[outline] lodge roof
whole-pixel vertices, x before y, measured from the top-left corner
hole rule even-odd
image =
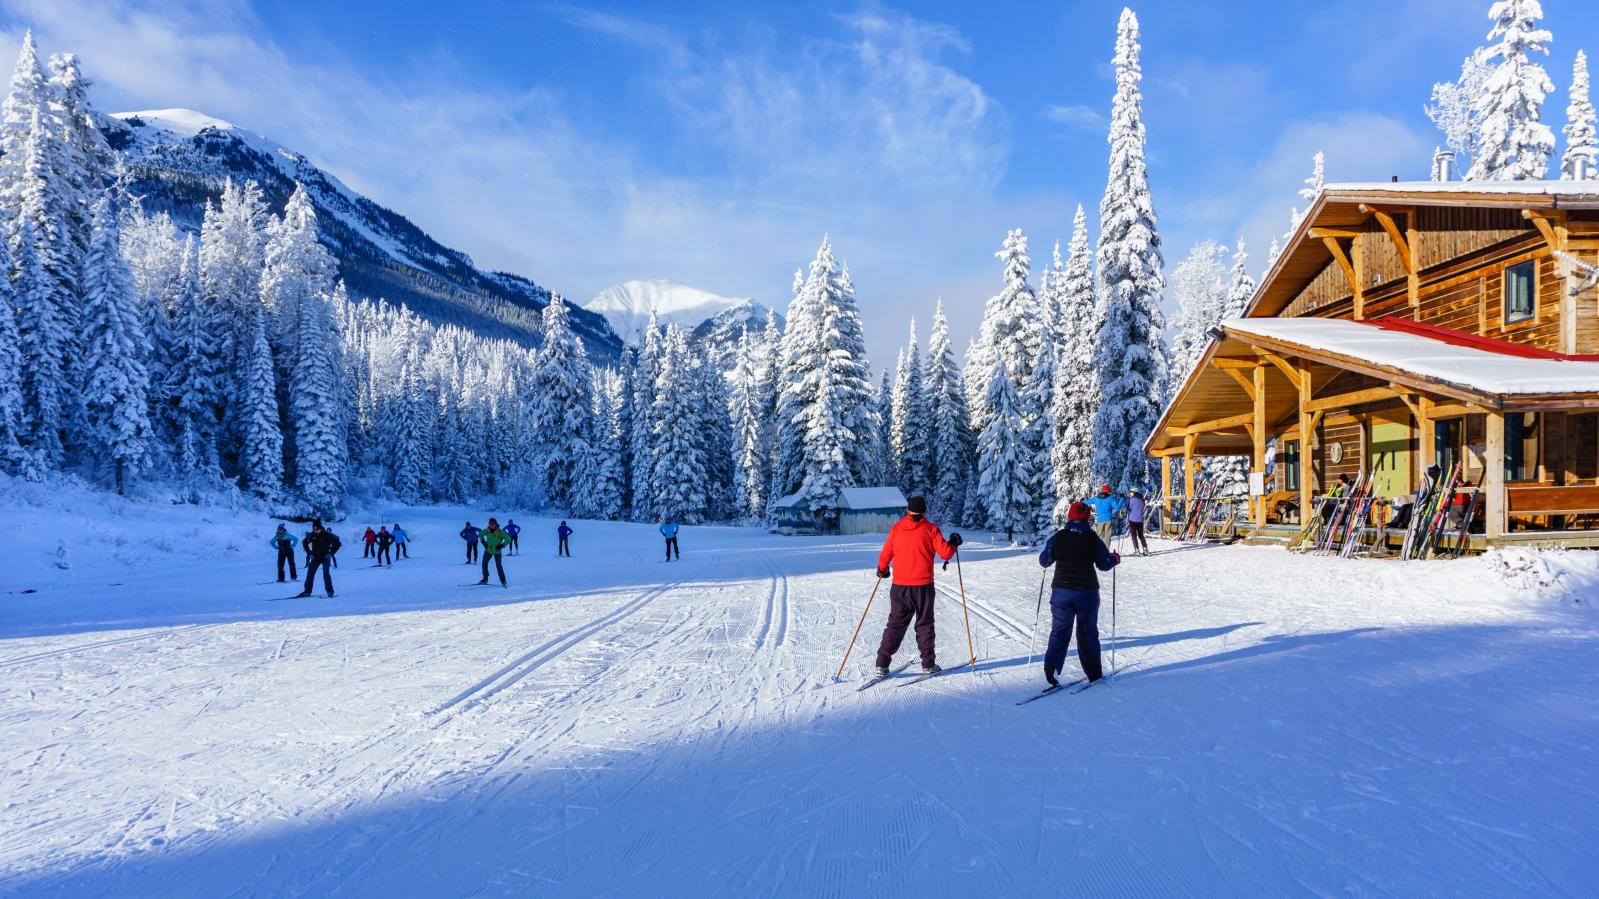
[[[1331,250],[1311,231],[1319,229],[1349,229],[1361,226],[1370,218],[1369,206],[1460,206],[1520,209],[1599,209],[1599,182],[1550,181],[1456,182],[1364,182],[1330,183],[1324,186],[1291,236],[1288,244],[1265,277],[1244,313],[1248,318],[1277,317],[1332,260]]]

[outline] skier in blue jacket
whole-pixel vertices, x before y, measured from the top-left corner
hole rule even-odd
[[[675,554],[680,560],[680,553],[678,547],[678,541],[679,525],[670,521],[661,523],[659,530],[665,539],[666,549],[666,561],[671,561]]]
[[[519,555],[519,535],[521,528],[512,520],[508,519],[506,526],[503,529],[510,540],[509,548],[512,555]]]
[[[1097,681],[1102,675],[1097,619],[1100,599],[1097,571],[1109,571],[1120,563],[1120,556],[1107,548],[1103,540],[1089,527],[1090,507],[1083,502],[1076,502],[1069,508],[1067,525],[1046,543],[1038,558],[1042,567],[1055,566],[1051,593],[1052,627],[1044,662],[1044,675],[1051,686],[1056,685],[1068,651],[1074,627],[1077,635],[1079,661],[1088,680]]]
[[[408,544],[408,536],[397,522],[391,530],[395,544],[395,558],[409,558],[407,546]]]
[[[277,552],[278,582],[285,582],[284,566],[286,562],[288,569],[288,579],[298,580],[294,550],[298,542],[294,535],[288,532],[285,525],[279,524],[272,538],[268,542]]]
[[[478,543],[481,529],[474,527],[469,520],[459,535],[466,543],[466,564],[470,564],[477,559]]]
[[[1107,484],[1101,487],[1098,494],[1083,501],[1093,511],[1093,528],[1103,542],[1109,543],[1114,534],[1114,524],[1116,516],[1121,513],[1124,507],[1124,499],[1113,494],[1111,486]]]
[[[570,557],[569,538],[574,532],[564,520],[560,522],[558,529],[558,556]]]

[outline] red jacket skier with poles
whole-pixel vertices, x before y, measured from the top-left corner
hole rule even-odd
[[[898,650],[913,619],[924,673],[937,673],[940,669],[935,660],[935,646],[933,566],[935,554],[945,560],[951,559],[963,541],[959,534],[953,532],[946,541],[938,527],[925,519],[926,504],[923,497],[912,497],[907,504],[907,514],[891,528],[878,560],[878,578],[888,577],[892,567],[891,609],[876,658],[877,675],[886,676],[893,655]]]

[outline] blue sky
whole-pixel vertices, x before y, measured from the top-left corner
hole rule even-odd
[[[262,133],[300,151],[487,266],[523,273],[579,301],[625,278],[671,278],[721,293],[786,304],[791,277],[827,231],[853,270],[875,359],[889,362],[912,314],[926,322],[940,295],[963,342],[1001,276],[994,254],[1009,227],[1026,229],[1039,268],[1082,202],[1093,226],[1105,175],[1104,119],[1112,89],[1108,62],[1121,3],[1061,2],[865,4],[406,2],[0,0],[0,28],[11,45],[32,25],[45,51],[78,51],[103,109],[191,107]],[[1151,176],[1169,266],[1200,238],[1247,239],[1258,269],[1271,236],[1282,232],[1315,149],[1327,151],[1330,181],[1425,177],[1436,134],[1422,112],[1432,82],[1453,77],[1462,57],[1486,38],[1488,0],[1333,0],[1311,3],[1157,0],[1133,5],[1141,21]],[[1546,24],[1556,37],[1546,64],[1557,87],[1544,119],[1559,128],[1575,50],[1599,51],[1599,3],[1545,0]]]

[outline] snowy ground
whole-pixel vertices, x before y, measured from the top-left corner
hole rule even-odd
[[[346,546],[335,600],[275,601],[295,592],[271,582],[270,523],[219,511],[106,504],[75,494],[50,497],[51,514],[6,502],[0,521],[0,895],[716,895],[893,896],[1597,896],[1599,637],[1595,555],[1401,564],[1294,557],[1274,548],[1187,548],[1129,561],[1117,577],[1119,682],[1016,707],[1041,681],[1027,661],[1039,573],[1030,553],[972,542],[962,555],[980,671],[856,692],[888,607],[880,594],[842,684],[831,679],[871,584],[875,539],[786,539],[734,529],[686,528],[682,563],[661,564],[652,528],[578,522],[571,561],[553,557],[553,522],[525,520],[524,553],[509,560],[510,589],[475,587],[454,532],[486,510],[404,511],[416,558],[379,571]],[[966,656],[954,567],[941,577],[940,661],[953,666]],[[58,536],[72,533],[68,570],[53,566]]]

